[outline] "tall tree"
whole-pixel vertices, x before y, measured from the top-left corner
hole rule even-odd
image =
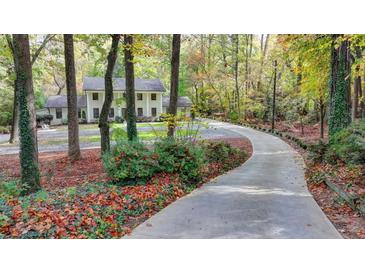
[[[232,37],[234,37],[234,57],[234,68],[235,88],[235,95],[237,107],[237,109],[239,117],[241,117],[240,100],[240,96],[238,79],[239,75],[239,38],[238,34],[236,34]],[[246,55],[246,80],[245,78],[246,84],[246,88],[248,84],[248,79],[247,74],[248,76],[247,61],[248,63],[247,58],[248,58]],[[246,89],[246,94],[247,92],[247,87]]]
[[[79,133],[78,118],[77,93],[76,87],[75,64],[74,57],[73,34],[64,34],[64,44],[65,64],[66,80],[67,94],[68,116],[68,155],[71,161],[76,160],[80,158]]]
[[[17,141],[18,139],[19,132],[18,128],[19,118],[19,107],[17,98],[18,96],[16,93],[16,80],[14,80],[14,94],[13,113],[12,124],[11,129],[9,143],[13,143]],[[41,52],[46,46],[48,42],[52,40],[55,36],[56,35],[47,34],[40,45],[35,51],[34,53],[31,57],[31,65],[33,66],[36,61],[38,58]],[[12,39],[10,35],[6,34],[6,39],[9,47],[13,55],[14,63],[15,67],[16,65],[14,54],[14,48]],[[14,67],[14,72],[17,69]]]
[[[28,35],[20,34],[14,34],[13,36],[14,56],[16,72],[16,90],[20,114],[19,118],[20,140],[20,153],[21,175],[22,182],[26,188],[25,192],[29,193],[34,192],[40,189],[39,179],[40,181],[38,162],[37,132],[36,125],[36,117],[34,99],[31,59],[30,54],[29,39]]]
[[[338,131],[349,125],[351,121],[350,106],[351,105],[349,92],[350,90],[350,67],[349,44],[349,40],[343,39],[343,35],[333,35],[332,50],[331,58],[330,103],[329,128],[329,133],[330,137]],[[335,44],[339,42],[340,44],[337,48]]]
[[[124,51],[125,67],[126,89],[126,94],[127,116],[127,134],[129,140],[133,140],[137,138],[136,116],[135,109],[135,97],[134,74],[134,68],[133,39],[133,35],[124,35]]]
[[[100,116],[99,120],[99,124],[101,139],[101,153],[103,153],[110,150],[110,141],[109,130],[108,117],[113,99],[113,73],[118,53],[118,47],[120,39],[121,34],[113,34],[112,37],[112,43],[107,59],[108,63],[107,64],[107,68],[104,79],[105,79],[105,97]]]
[[[168,112],[170,114],[176,116],[177,112],[178,89],[179,79],[180,54],[181,34],[174,34],[173,37],[172,45],[171,68],[170,91],[170,98]],[[168,134],[169,138],[174,136],[175,126],[173,125],[168,127]]]

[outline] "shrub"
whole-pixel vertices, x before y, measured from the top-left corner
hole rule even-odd
[[[308,158],[314,162],[318,163],[322,163],[326,158],[326,154],[328,150],[328,144],[320,140],[317,144],[313,144],[309,145],[309,151]]]
[[[137,141],[126,141],[118,140],[116,145],[115,145],[110,153],[106,152],[103,156],[103,164],[106,171],[113,181],[122,185],[144,183],[154,175],[158,170],[158,165],[157,156],[142,143]]]
[[[233,122],[234,122],[238,121],[239,117],[238,113],[235,111],[231,111],[229,114],[229,119]]]
[[[5,199],[5,200],[20,196],[22,193],[24,189],[25,188],[21,185],[20,181],[3,181],[1,182],[0,183],[0,199]]]
[[[118,116],[115,117],[115,122],[119,123],[123,123],[124,121],[124,119],[122,117]]]
[[[174,173],[178,173],[182,181],[186,183],[195,183],[201,179],[201,168],[203,167],[204,159],[204,152],[202,148],[196,144],[186,141],[180,140],[176,140],[171,138],[167,138],[155,143],[155,154],[158,155],[158,160],[160,172]]]
[[[206,160],[210,163],[222,163],[225,170],[233,168],[243,161],[243,160],[247,158],[247,155],[245,151],[237,148],[232,147],[229,143],[221,142],[207,141],[209,142],[204,142],[203,146],[205,153]]]
[[[332,136],[330,140],[330,144],[328,154],[328,158],[332,157],[333,158],[335,157],[340,160],[348,164],[365,164],[365,121],[360,123],[353,123],[348,127],[339,131]]]
[[[10,133],[10,129],[9,131],[8,127],[2,126],[0,126],[0,134],[9,134]]]
[[[113,140],[123,140],[127,139],[127,134],[126,130],[123,130],[125,129],[118,127],[114,127],[116,128],[113,128],[111,136],[112,141]]]

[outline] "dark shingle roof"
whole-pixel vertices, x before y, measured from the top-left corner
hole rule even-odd
[[[179,96],[178,99],[177,103],[177,107],[190,107],[192,106],[192,102],[189,97],[185,96]],[[163,96],[162,99],[162,105],[163,107],[167,107],[169,106],[169,102],[170,98],[169,96]]]
[[[164,92],[165,90],[164,86],[163,85],[159,79],[150,79],[148,80],[135,78],[135,90],[138,91],[155,91]],[[100,91],[104,91],[105,89],[105,85],[104,78],[100,77],[84,77],[83,86],[83,90]],[[125,78],[114,78],[113,81],[113,89],[117,91],[124,91],[125,89]]]
[[[45,105],[46,108],[67,108],[67,96],[61,95],[57,95],[55,96],[49,96]],[[85,108],[86,106],[86,96],[77,96],[77,103],[79,108]]]

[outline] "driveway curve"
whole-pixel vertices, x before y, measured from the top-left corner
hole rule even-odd
[[[304,163],[302,157],[286,143],[277,137],[248,128],[219,122],[211,122],[214,127],[222,129],[227,132],[246,136],[253,144],[253,155],[246,163],[196,190],[184,197],[171,204],[134,229],[131,235],[124,238],[245,238],[342,238],[321,210],[309,192],[304,177]]]

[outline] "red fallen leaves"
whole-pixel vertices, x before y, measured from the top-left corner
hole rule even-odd
[[[40,154],[42,178],[42,184],[48,189],[47,198],[39,200],[35,197],[29,197],[27,206],[22,199],[15,199],[7,201],[6,210],[0,213],[7,218],[0,225],[0,237],[12,238],[119,238],[128,233],[135,227],[175,200],[185,195],[192,188],[181,183],[177,175],[171,174],[157,174],[145,185],[138,185],[121,187],[103,183],[94,183],[82,184],[85,182],[94,180],[99,181],[106,180],[106,176],[103,172],[98,150],[82,151],[82,159],[70,164],[62,153],[50,153]],[[224,172],[223,163],[211,163],[202,171],[204,179],[200,184]],[[234,138],[230,141],[241,147],[251,146],[247,140],[240,138]],[[61,189],[65,186],[78,186],[70,194],[67,189]],[[11,161],[16,162],[14,156],[0,157]],[[237,165],[241,164],[232,157],[229,163]],[[0,169],[9,171],[11,166],[7,165]]]
[[[100,149],[91,149],[89,150],[82,150],[81,155],[81,159],[73,162],[69,162],[66,152],[51,152],[39,153],[39,157],[41,177],[41,184],[43,188],[47,190],[79,185],[86,182],[99,181],[107,181],[107,176],[103,168],[100,156]],[[4,173],[8,177],[20,177],[19,160],[19,155],[0,155],[0,162],[2,163],[0,167],[0,173]]]
[[[29,207],[24,209],[21,200],[15,200],[9,201],[8,206],[12,205],[11,221],[0,227],[0,233],[7,238],[105,238],[119,238],[131,231],[131,229],[158,211],[186,193],[186,189],[177,176],[169,174],[157,174],[151,181],[144,185],[121,187],[101,183],[89,186],[83,186],[86,190],[82,189],[71,197],[68,196],[66,191],[49,192],[49,200],[39,202],[31,200]],[[87,187],[96,188],[90,192]]]
[[[308,183],[308,188],[319,205],[331,221],[342,235],[344,238],[365,238],[365,218],[361,216],[345,203],[340,200],[337,194],[328,188],[326,184],[322,183]],[[339,164],[335,166],[324,164],[318,164],[308,163],[308,168],[306,174],[307,178],[310,180],[317,174],[321,172],[331,176],[331,181],[346,191],[350,193],[352,192],[361,195],[364,190],[364,178],[361,167],[348,167],[339,163]],[[351,183],[351,187],[349,187],[349,183]]]

